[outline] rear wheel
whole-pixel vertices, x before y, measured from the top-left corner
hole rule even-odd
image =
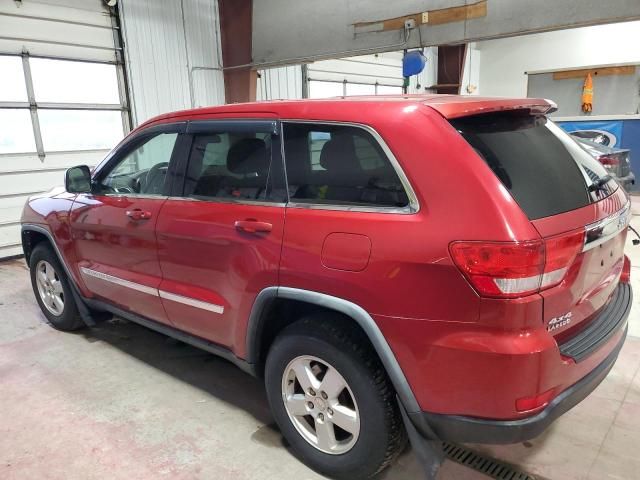
[[[81,318],[68,280],[55,253],[48,244],[40,243],[34,249],[29,260],[32,287],[38,303],[43,313],[49,322],[54,328],[65,331],[72,331],[83,327],[84,323]]]
[[[276,421],[293,450],[307,465],[324,474],[341,479],[369,478],[382,470],[391,463],[406,444],[406,438],[392,387],[381,364],[364,336],[355,331],[341,327],[346,321],[342,318],[329,315],[302,320],[286,328],[275,340],[269,352],[266,364],[265,379],[268,397]]]

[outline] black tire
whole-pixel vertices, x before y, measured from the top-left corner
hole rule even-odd
[[[307,465],[320,473],[338,479],[353,480],[373,477],[391,464],[406,445],[407,439],[393,388],[380,361],[362,332],[344,325],[349,321],[342,316],[323,313],[305,318],[285,328],[274,341],[267,356],[265,370],[265,383],[271,410],[280,429],[295,454]],[[343,377],[352,393],[359,412],[360,422],[360,432],[351,449],[338,455],[323,452],[307,441],[298,431],[289,417],[283,401],[283,375],[290,362],[300,356],[312,356],[330,363]]]
[[[42,312],[53,327],[62,331],[75,331],[85,326],[80,315],[67,277],[63,268],[60,263],[56,254],[48,244],[43,242],[36,245],[31,254],[29,262],[31,282],[35,297]],[[56,315],[47,308],[44,303],[39,292],[36,278],[38,265],[42,261],[46,262],[53,267],[56,277],[60,282],[62,288],[64,303],[64,307],[60,314]]]

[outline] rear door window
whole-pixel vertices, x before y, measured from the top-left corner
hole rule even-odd
[[[605,169],[568,135],[547,118],[516,111],[506,113],[478,115],[454,120],[450,122],[483,159],[498,177],[530,219],[537,219],[577,209],[610,195],[617,187],[614,181],[610,180]]]
[[[363,128],[344,125],[285,123],[283,128],[285,160],[290,201],[296,203],[374,207],[406,207],[410,202],[400,178],[378,142]]]
[[[203,200],[254,201],[269,201],[273,200],[269,186],[271,167],[272,137],[269,133],[245,131],[211,131],[194,134],[189,157],[184,188],[184,196]]]

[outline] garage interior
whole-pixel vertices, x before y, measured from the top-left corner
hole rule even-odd
[[[559,107],[550,117],[568,132],[597,130],[605,145],[630,150],[630,171],[640,176],[640,3],[636,0],[536,0],[438,0],[293,2],[286,0],[1,0],[0,5],[0,319],[0,479],[94,479],[323,478],[291,455],[271,416],[262,383],[222,359],[118,318],[71,335],[51,329],[35,303],[22,250],[20,216],[26,199],[63,184],[66,168],[81,164],[96,166],[123,137],[148,119],[166,112],[228,103],[366,95],[439,94],[551,98]],[[555,480],[640,479],[636,441],[640,441],[640,304],[636,298],[630,314],[628,339],[613,370],[596,391],[533,441],[510,445],[468,445],[450,454],[437,475],[439,479],[525,478]],[[415,454],[409,448],[381,478],[412,479],[424,476]],[[628,236],[626,252],[631,260],[631,284],[640,292],[640,249]],[[403,77],[403,58],[410,51],[420,51],[426,64],[419,74]],[[632,204],[632,226],[640,230],[640,187],[636,181],[627,188]],[[582,107],[583,82],[588,73],[593,80],[593,109],[586,113]]]

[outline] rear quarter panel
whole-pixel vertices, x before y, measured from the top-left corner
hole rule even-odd
[[[287,208],[285,232],[280,271],[280,285],[308,289],[340,297],[356,303],[372,314],[394,317],[461,322],[476,322],[481,301],[452,263],[448,250],[449,243],[455,240],[509,240],[538,238],[538,234],[500,182],[473,150],[440,114],[426,106],[400,104],[376,106],[370,109],[346,110],[325,119],[369,125],[380,134],[402,167],[414,189],[420,205],[419,212],[414,214],[368,213],[323,209]],[[356,272],[329,268],[321,262],[323,244],[329,235],[337,232],[367,236],[371,243],[371,254],[367,268]],[[322,121],[322,112],[308,112],[307,121],[311,115]]]

